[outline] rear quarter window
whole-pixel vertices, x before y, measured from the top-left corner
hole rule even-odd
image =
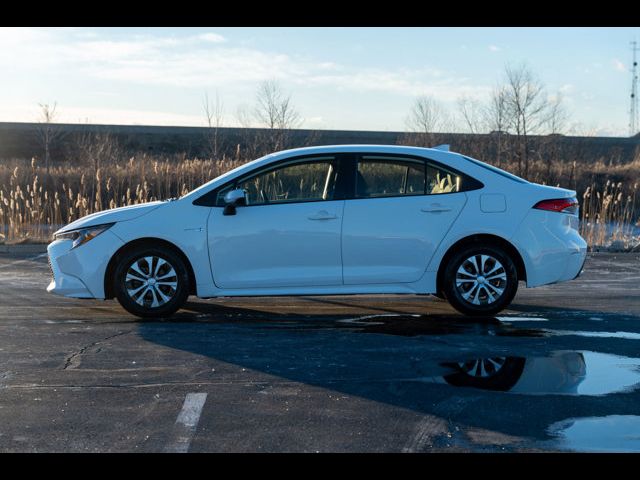
[[[459,172],[455,170],[433,162],[428,161],[426,174],[427,194],[434,195],[441,194],[462,192],[474,190],[484,187],[482,183],[466,174]]]

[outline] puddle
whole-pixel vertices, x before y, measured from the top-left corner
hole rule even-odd
[[[601,353],[591,352],[582,352],[586,365],[586,377],[578,386],[577,394],[582,395],[603,395],[634,390],[640,383],[640,358],[633,358]]]
[[[561,447],[576,451],[589,452],[640,452],[640,416],[626,415],[612,415],[603,417],[596,417],[574,418],[552,424],[547,430],[550,435],[557,437]]]
[[[499,316],[495,318],[503,322],[545,322],[549,320],[547,318],[539,317],[532,317],[510,316]]]
[[[473,358],[459,362],[444,362],[440,364],[453,372],[439,377],[431,377],[419,379],[422,381],[447,384],[459,387],[467,387],[529,395],[546,395],[550,394],[596,396],[635,390],[640,384],[640,359],[587,351],[558,351],[544,357],[530,357],[500,356],[480,358]]]
[[[44,320],[44,323],[51,324],[77,324],[86,323],[82,320]]]
[[[619,331],[615,332],[579,331],[546,331],[551,335],[571,335],[588,337],[607,338],[616,338],[627,339],[640,340],[640,333]]]

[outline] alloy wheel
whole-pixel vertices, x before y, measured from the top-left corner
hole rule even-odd
[[[478,378],[485,378],[493,376],[501,370],[507,360],[506,357],[494,357],[492,358],[482,358],[458,363],[458,367],[467,375]]]
[[[175,268],[165,259],[158,256],[145,256],[134,260],[127,270],[125,280],[125,289],[130,298],[139,305],[148,308],[155,308],[163,306],[171,300],[176,294],[178,283],[178,277]]]
[[[463,261],[456,273],[455,284],[456,288],[464,300],[474,305],[489,305],[495,303],[504,293],[507,283],[507,278],[506,271],[501,262],[491,255],[482,254],[478,254],[470,257]]]

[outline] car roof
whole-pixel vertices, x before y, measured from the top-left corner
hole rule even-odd
[[[393,153],[391,152],[406,153],[414,152],[417,153],[438,152],[449,151],[443,149],[442,146],[428,148],[423,147],[400,145],[370,144],[342,144],[340,145],[330,145],[303,147],[279,151],[268,155],[270,160],[277,156],[279,158],[284,158],[295,155],[310,153],[325,153],[348,152],[382,152]]]

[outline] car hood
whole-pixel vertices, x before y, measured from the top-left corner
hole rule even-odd
[[[125,221],[134,219],[146,214],[160,207],[167,203],[162,201],[155,201],[146,203],[106,210],[94,213],[83,217],[63,227],[54,233],[59,233],[71,230],[109,223]]]

